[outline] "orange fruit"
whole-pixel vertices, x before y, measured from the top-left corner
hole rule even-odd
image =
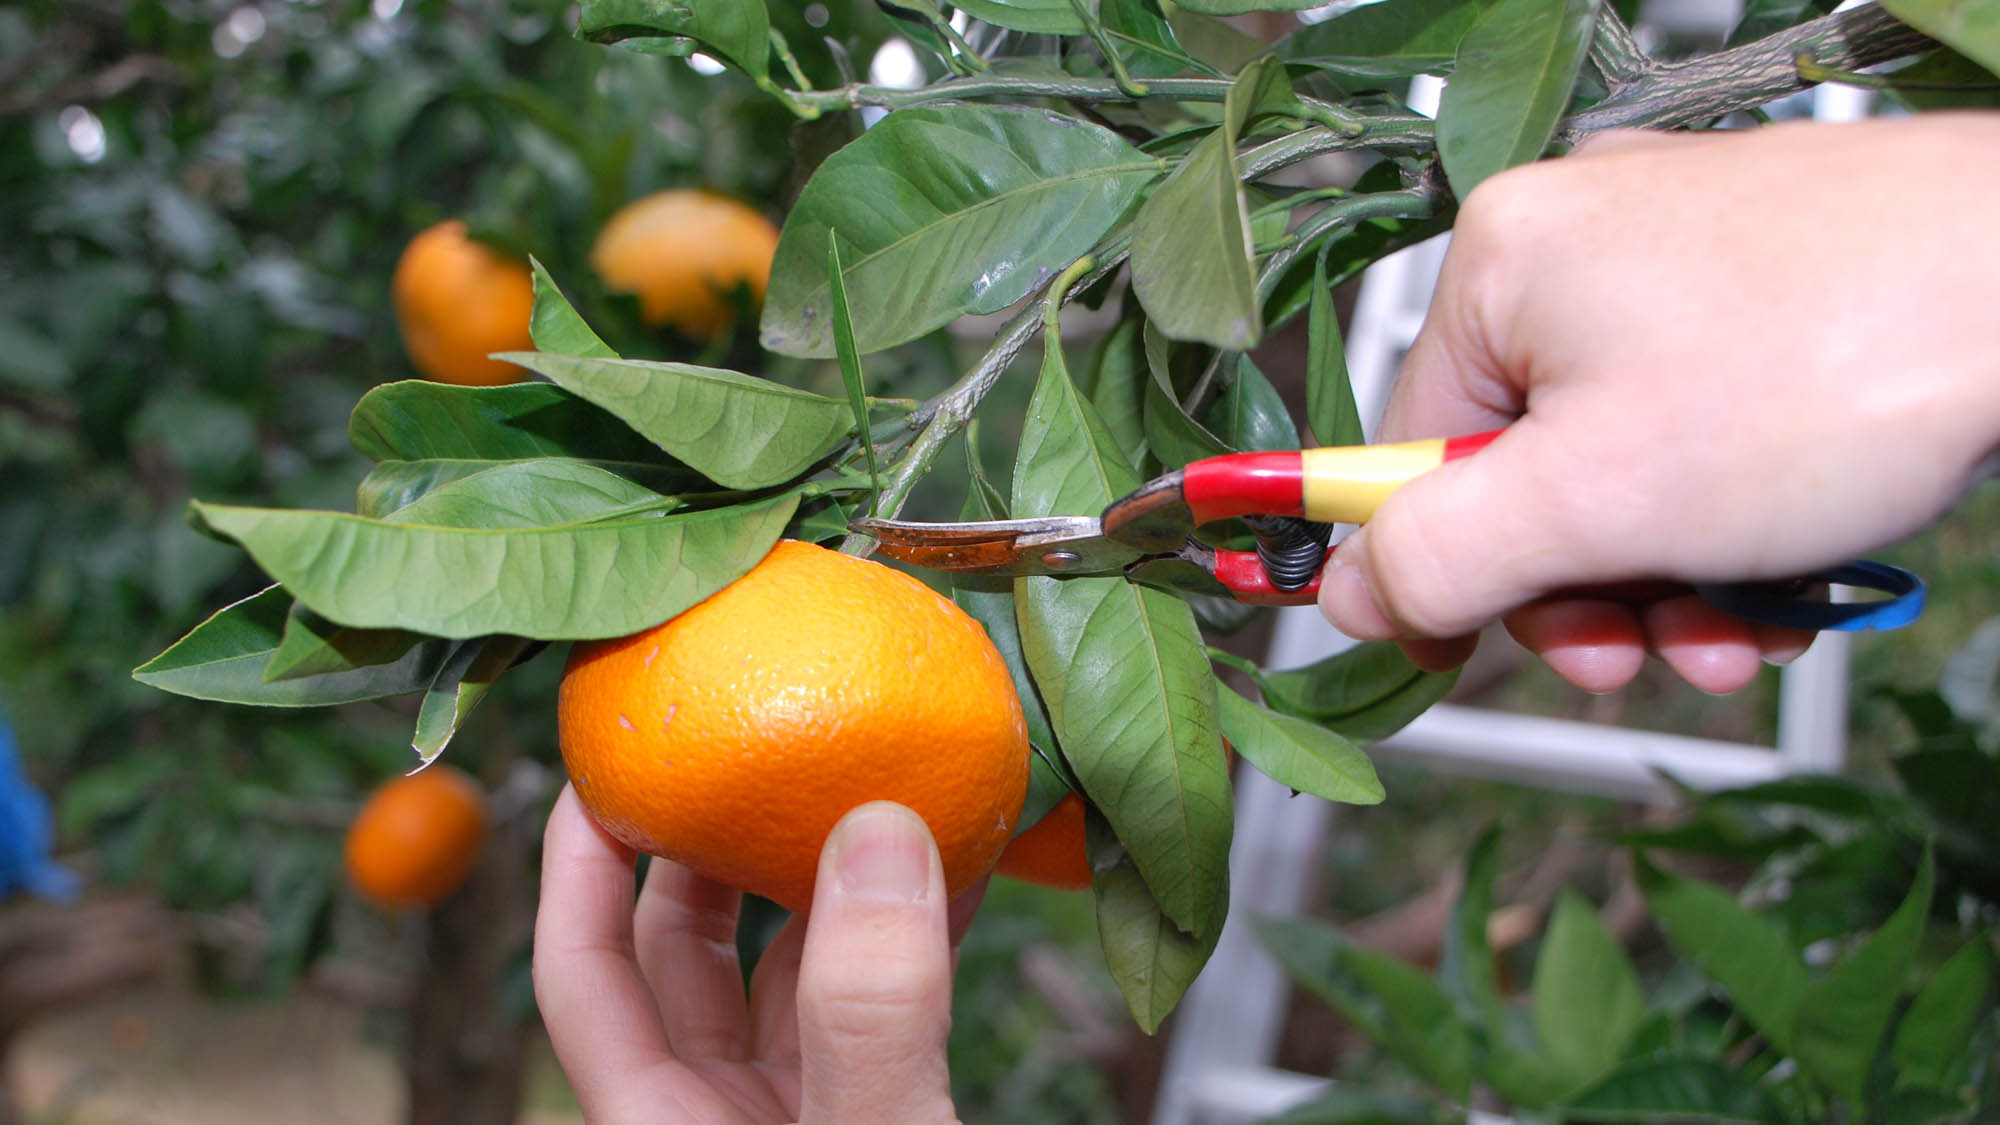
[[[673,189],[653,193],[625,205],[608,220],[592,248],[591,263],[608,289],[637,295],[643,320],[651,327],[670,325],[686,336],[705,341],[729,327],[735,313],[725,295],[739,285],[746,285],[755,301],[763,299],[779,235],[777,227],[758,211],[737,200],[699,189]]]
[[[1091,887],[1091,871],[1087,854],[1084,805],[1080,795],[1070,792],[1036,823],[1011,840],[1004,850],[995,869],[998,874],[1039,885],[1064,890],[1082,890]]]
[[[370,796],[351,823],[345,839],[345,867],[352,885],[365,899],[385,909],[403,910],[433,907],[451,895],[471,872],[483,845],[489,822],[485,793],[473,779],[458,769],[439,763],[385,783]]]
[[[464,222],[450,219],[420,232],[405,248],[392,277],[392,296],[404,345],[413,365],[427,378],[444,383],[477,386],[508,384],[526,378],[523,369],[488,357],[490,353],[533,349],[529,328],[534,288],[528,266],[469,238]]]
[[[990,870],[1012,832],[1024,799],[1030,753],[1021,708],[1007,668],[980,625],[919,581],[894,569],[801,542],[783,540],[746,576],[666,623],[624,638],[575,645],[560,688],[557,723],[564,764],[580,799],[608,833],[634,849],[673,860],[724,884],[761,895],[797,912],[810,906],[820,849],[837,820],[859,804],[879,799],[901,803],[924,818],[937,842],[949,890],[954,896]]]

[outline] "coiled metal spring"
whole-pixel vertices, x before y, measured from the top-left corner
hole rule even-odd
[[[1308,585],[1320,570],[1326,558],[1332,525],[1290,516],[1246,516],[1245,522],[1257,536],[1257,552],[1261,564],[1274,588],[1287,592],[1296,591]]]

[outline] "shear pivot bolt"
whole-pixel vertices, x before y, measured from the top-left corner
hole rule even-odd
[[[1076,552],[1067,550],[1051,550],[1043,555],[1041,560],[1045,566],[1055,570],[1064,570],[1074,566],[1082,561],[1081,555]]]

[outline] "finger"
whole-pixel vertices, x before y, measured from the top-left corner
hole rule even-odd
[[[1409,660],[1423,671],[1437,673],[1447,672],[1464,665],[1476,650],[1479,635],[1474,633],[1452,638],[1430,638],[1400,641],[1400,646]]]
[[[585,1116],[594,1121],[628,1120],[634,1088],[651,1090],[654,1098],[688,1110],[685,1119],[706,1120],[706,1087],[674,1059],[652,995],[639,968],[633,944],[633,852],[606,835],[567,786],[553,807],[545,833],[541,888],[534,938],[532,977],[538,1006],[559,1062],[572,1083]],[[648,1112],[665,1112],[656,1104]]]
[[[1550,484],[1564,467],[1542,465],[1535,419],[1529,416],[1476,455],[1435,468],[1388,495],[1369,523],[1340,542],[1323,576],[1319,604],[1333,625],[1359,640],[1461,637],[1550,590],[1589,576],[1592,561],[1562,524],[1570,505]]]
[[[1818,636],[1815,631],[1758,623],[1752,623],[1751,630],[1763,660],[1772,665],[1783,666],[1803,655]]]
[[[1593,134],[1569,150],[1569,157],[1600,157],[1616,153],[1647,152],[1683,147],[1690,143],[1706,143],[1716,139],[1710,135],[1691,133],[1674,133],[1636,128],[1616,128]]]
[[[1535,602],[1507,615],[1503,621],[1509,633],[1521,645],[1538,655],[1552,670],[1577,687],[1599,694],[1619,689],[1631,681],[1645,663],[1646,639],[1638,614],[1628,605],[1603,601],[1564,599]]]
[[[752,1056],[761,1061],[796,1070],[800,1057],[797,992],[803,943],[807,927],[806,916],[795,914],[785,922],[757,962],[750,990],[750,1017],[753,1030]],[[797,1105],[795,1094],[790,1104]]]
[[[922,820],[903,806],[878,801],[853,810],[834,828],[823,851],[801,963],[798,997],[802,1061],[801,1122],[927,1122],[953,1119],[944,1051],[950,1020],[951,959],[943,872],[936,848]]]
[[[633,916],[638,962],[651,987],[672,1051],[685,1061],[699,1058],[744,1059],[750,1050],[749,1014],[735,938],[741,894],[664,858],[653,860]]]
[[[1695,688],[1715,695],[1738,691],[1753,680],[1762,666],[1761,654],[1751,625],[1713,606],[1698,595],[1690,594],[1659,601],[1647,607],[1642,617],[1649,645],[1674,671]]]

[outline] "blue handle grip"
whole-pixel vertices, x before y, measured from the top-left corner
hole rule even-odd
[[[1921,578],[1909,570],[1872,560],[1858,560],[1809,575],[1801,580],[1782,582],[1753,582],[1696,586],[1696,591],[1710,603],[1732,615],[1749,621],[1812,631],[1830,630],[1841,631],[1885,630],[1903,627],[1917,620],[1924,606],[1926,587]],[[1881,592],[1887,599],[1839,604],[1802,595],[1802,585],[1819,583],[1844,585]]]

